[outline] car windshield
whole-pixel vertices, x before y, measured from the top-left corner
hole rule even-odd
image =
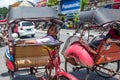
[[[34,24],[31,22],[24,22],[23,21],[22,26],[32,26]]]

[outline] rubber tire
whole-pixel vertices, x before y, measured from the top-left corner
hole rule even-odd
[[[67,77],[63,76],[58,76],[56,77],[55,77],[51,80],[69,80]]]
[[[68,62],[66,58],[65,60],[65,64],[64,68],[65,66],[65,71],[68,72],[75,72],[80,70],[81,68],[82,70],[82,66],[78,65],[75,65],[75,66]],[[69,71],[68,69],[69,67]],[[71,69],[71,70],[70,71],[70,69]]]
[[[35,37],[35,34],[33,34],[32,37]]]

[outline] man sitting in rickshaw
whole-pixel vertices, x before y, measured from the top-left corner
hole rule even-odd
[[[106,43],[109,43],[113,40],[120,40],[120,35],[119,24],[117,23],[113,23],[111,26],[110,24],[111,28],[105,37],[106,38],[104,38],[100,40],[96,40],[90,43],[90,46],[93,48],[99,46],[100,42],[102,41],[106,41]]]

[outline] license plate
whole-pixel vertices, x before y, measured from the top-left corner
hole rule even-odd
[[[31,29],[27,29],[27,31],[31,31]]]

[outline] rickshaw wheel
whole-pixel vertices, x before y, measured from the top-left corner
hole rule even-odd
[[[14,72],[9,70],[8,73],[9,71],[10,80],[13,80],[14,78]]]
[[[105,78],[109,78],[116,75],[117,74],[113,72],[110,72],[109,70],[105,70],[106,69],[100,68],[100,67],[96,67],[96,70],[95,69],[96,72],[100,76]],[[113,71],[118,72],[119,71],[119,67],[120,67],[120,61],[110,62],[109,63],[105,63],[100,65],[101,66],[107,69],[113,70]],[[113,70],[114,69],[114,70]]]
[[[53,80],[69,80],[67,77],[63,76],[57,76],[52,79]]]
[[[81,68],[84,68],[83,67],[75,63],[73,59],[70,59],[71,61],[68,61],[68,59],[65,59],[65,70],[66,72],[75,72],[75,71],[79,71]],[[72,62],[71,62],[72,61]]]

